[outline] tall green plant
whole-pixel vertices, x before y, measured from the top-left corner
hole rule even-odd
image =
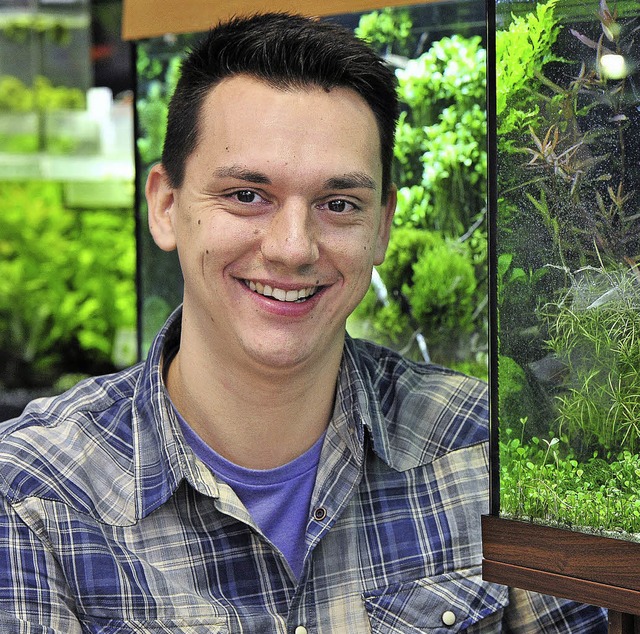
[[[396,134],[395,159],[395,180],[399,187],[395,226],[385,263],[378,270],[388,294],[382,302],[372,289],[354,317],[365,323],[364,334],[420,357],[415,341],[418,336],[425,337],[432,358],[442,363],[457,364],[464,360],[475,363],[476,354],[486,340],[485,290],[486,236],[483,226],[486,192],[485,53],[480,38],[455,35],[431,42],[424,51],[426,39],[416,32],[409,11],[387,10],[362,16],[357,34],[369,40],[397,69],[399,95],[403,108]]]
[[[563,29],[556,14],[557,1],[551,0],[523,18],[515,19],[508,29],[498,33],[498,83],[499,151],[502,157],[498,183],[504,195],[503,207],[510,206],[509,226],[527,223],[540,235],[539,245],[549,260],[573,270],[588,265],[596,266],[601,258],[605,263],[634,265],[640,248],[640,226],[635,189],[640,170],[631,156],[639,148],[634,128],[640,98],[634,90],[631,76],[610,77],[604,70],[603,55],[627,52],[634,39],[633,25],[617,19],[604,0],[594,10],[603,32],[597,42],[574,29]],[[554,45],[562,35],[564,46],[581,50],[580,61],[572,62],[554,53]],[[514,231],[510,236],[515,247],[509,251],[528,254]],[[591,56],[590,64],[581,59]]]
[[[578,272],[570,289],[560,302],[547,305],[544,309],[549,334],[547,343],[557,359],[565,365],[565,379],[558,397],[558,429],[564,429],[571,438],[578,439],[582,449],[590,453],[594,448],[602,454],[624,447],[633,452],[640,451],[640,284],[638,278],[627,271],[618,271],[589,268]]]
[[[407,107],[401,116],[398,127],[395,155],[399,168],[398,179],[401,194],[396,220],[397,225],[406,224],[427,229],[442,231],[452,236],[464,233],[484,210],[486,198],[486,119],[484,107],[485,97],[485,53],[479,37],[466,38],[455,35],[433,43],[429,49],[417,59],[408,61],[406,67],[397,71],[400,99]],[[412,204],[418,198],[419,205]]]

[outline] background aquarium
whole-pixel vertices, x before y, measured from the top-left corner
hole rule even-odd
[[[636,2],[551,2],[497,3],[496,43],[497,197],[496,245],[500,515],[506,518],[532,520],[550,525],[635,540],[640,533],[640,193],[640,5]]]
[[[486,27],[484,4],[473,0],[456,0],[323,18],[342,24],[370,42],[395,71],[399,81],[402,112],[396,143],[394,179],[399,186],[399,203],[386,262],[376,270],[375,283],[347,324],[351,335],[373,339],[417,359],[430,359],[486,378],[487,370],[486,126],[485,105],[486,48],[484,42]],[[139,174],[138,189],[142,193],[148,166],[160,159],[168,101],[176,83],[184,48],[200,36],[184,35],[146,39],[137,44],[137,91]],[[147,230],[145,200],[139,199],[140,257],[139,264],[142,355],[168,314],[181,300],[182,282],[176,253],[162,253],[153,243]]]

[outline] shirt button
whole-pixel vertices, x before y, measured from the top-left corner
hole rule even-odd
[[[326,518],[327,514],[327,513],[326,509],[322,507],[319,507],[314,510],[313,516],[315,520],[319,522],[324,520]],[[296,634],[303,634],[302,632],[298,633],[297,631]]]
[[[446,626],[450,626],[454,625],[456,621],[456,617],[453,611],[445,611],[442,615],[442,621]]]
[[[296,627],[294,634],[307,634],[307,628],[301,625]]]

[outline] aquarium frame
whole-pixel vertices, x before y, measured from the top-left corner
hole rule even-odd
[[[497,294],[497,147],[495,34],[496,30],[496,0],[486,0],[487,30],[487,117],[489,264],[490,405],[490,514],[482,517],[482,532],[483,554],[482,573],[485,580],[523,589],[552,595],[606,608],[609,612],[609,634],[640,634],[640,542],[545,525],[531,521],[508,519],[500,516],[498,385],[498,317]]]
[[[486,580],[571,599],[640,616],[640,544],[622,539],[613,538],[518,520],[513,520],[490,515],[482,517],[483,560],[483,576]]]

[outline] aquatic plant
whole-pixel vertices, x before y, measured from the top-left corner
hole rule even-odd
[[[500,505],[503,516],[542,522],[566,528],[582,530],[631,539],[640,533],[640,499],[637,494],[640,487],[640,455],[625,450],[611,453],[602,458],[595,454],[582,459],[577,458],[566,436],[533,437],[528,443],[523,440],[527,421],[523,418],[519,432],[511,427],[504,428],[500,442]]]
[[[558,303],[547,304],[541,311],[547,321],[548,333],[547,345],[564,367],[564,378],[557,395],[557,426],[575,440],[576,448],[589,452],[596,450],[601,454],[624,447],[633,452],[640,450],[640,280],[629,270],[607,270],[588,267],[572,274],[573,283]]]

